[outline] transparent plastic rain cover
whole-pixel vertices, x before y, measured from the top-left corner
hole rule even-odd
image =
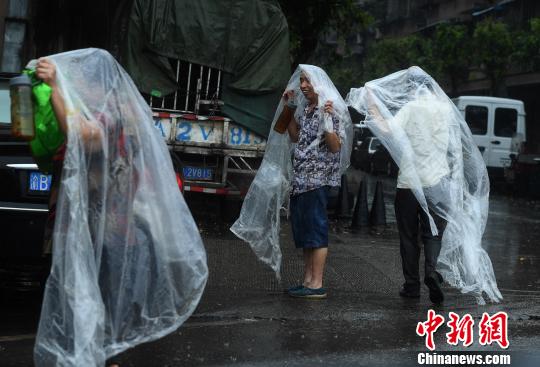
[[[47,282],[34,353],[35,366],[102,366],[108,358],[138,344],[159,338],[175,330],[191,315],[198,303],[207,281],[206,255],[198,230],[179,190],[166,144],[154,128],[151,111],[127,74],[108,52],[97,49],[85,49],[49,56],[57,69],[57,81],[67,109],[68,136],[58,201],[53,239],[53,256],[52,269]],[[92,127],[98,139],[88,139],[84,133],[84,127]],[[35,60],[28,67],[35,66]]]
[[[485,303],[484,295],[496,303],[503,298],[497,287],[491,260],[482,245],[482,237],[488,217],[489,193],[489,182],[486,166],[469,128],[460,112],[439,86],[434,79],[417,66],[366,83],[363,88],[352,89],[347,97],[347,103],[364,115],[366,124],[385,146],[400,169],[399,181],[406,182],[406,187],[411,189],[424,211],[429,215],[432,232],[435,236],[438,232],[430,211],[447,221],[443,234],[441,252],[438,260],[437,269],[449,284],[460,289],[464,293],[473,293],[480,304]]]
[[[293,144],[287,132],[283,134],[276,132],[273,128],[283,109],[284,103],[283,98],[276,109],[263,160],[244,200],[240,215],[231,228],[232,232],[249,244],[259,259],[270,266],[280,278],[281,252],[279,239],[280,225],[280,210],[288,208],[289,194],[292,187],[291,181],[293,173],[292,168]],[[296,108],[295,117],[297,122],[308,102],[300,90],[300,76],[302,72],[311,83],[318,98],[318,106],[321,110],[327,101],[332,101],[335,114],[339,121],[339,129],[338,134],[341,142],[340,157],[340,174],[344,173],[349,165],[352,146],[352,123],[346,104],[336,88],[324,70],[316,66],[300,64],[289,80],[286,90],[294,90]],[[325,112],[317,136],[308,149],[318,149],[324,135],[323,129],[324,125],[330,126],[332,118]],[[327,127],[327,132],[332,129]]]

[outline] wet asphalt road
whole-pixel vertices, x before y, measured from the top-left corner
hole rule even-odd
[[[491,314],[504,310],[509,316],[508,334],[510,345],[506,352],[496,345],[486,346],[479,345],[476,333],[473,345],[467,348],[449,346],[445,340],[446,328],[441,328],[435,335],[436,351],[475,351],[512,354],[514,366],[540,366],[540,358],[536,354],[540,346],[540,203],[492,193],[489,218],[483,242],[492,260],[499,287],[504,297],[502,303],[478,306],[472,296],[461,294],[453,289],[445,288],[446,300],[444,305],[434,307],[430,304],[425,287],[419,300],[401,299],[397,292],[402,281],[398,239],[393,212],[394,182],[384,177],[387,227],[353,234],[347,228],[348,220],[332,221],[330,250],[325,281],[330,297],[325,300],[313,301],[293,299],[283,293],[283,289],[299,282],[302,275],[302,255],[293,249],[290,226],[285,220],[282,230],[283,266],[281,283],[277,281],[270,270],[257,261],[247,246],[228,232],[228,222],[216,217],[220,205],[201,197],[189,197],[207,249],[210,273],[207,289],[196,312],[179,330],[160,340],[139,346],[118,356],[121,366],[283,366],[323,365],[340,366],[395,366],[416,365],[417,353],[426,351],[423,339],[414,333],[417,323],[426,319],[427,310],[433,308],[446,319],[450,310],[460,315],[471,314],[477,324],[484,312]],[[31,366],[38,302],[24,299],[15,306],[4,308],[0,320],[0,366]],[[353,171],[349,176],[349,189],[355,193],[361,179],[368,180],[368,199],[372,198],[376,178]],[[220,213],[226,215],[230,205]]]

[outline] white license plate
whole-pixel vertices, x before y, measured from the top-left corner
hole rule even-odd
[[[195,143],[203,145],[218,144],[220,145],[227,141],[229,146],[236,148],[244,148],[249,147],[253,148],[264,149],[266,143],[265,139],[245,128],[236,124],[229,122],[228,136],[224,136],[224,121],[214,121],[201,117],[197,120],[190,120],[179,118],[164,117],[154,116],[154,127],[163,138],[168,141],[171,139],[174,141],[184,143]],[[175,132],[175,136],[171,136],[173,123],[176,123]]]
[[[184,179],[189,180],[201,180],[205,181],[212,180],[213,176],[213,170],[209,168],[192,167],[188,166],[187,167],[183,167],[183,171]]]
[[[38,172],[31,172],[29,176],[29,191],[36,191],[45,192],[50,191],[52,176],[50,175],[45,175]]]

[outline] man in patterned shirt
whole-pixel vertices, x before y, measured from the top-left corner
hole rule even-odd
[[[288,294],[294,297],[311,298],[325,298],[327,294],[323,284],[323,273],[327,256],[328,240],[328,229],[327,206],[329,187],[334,186],[339,186],[340,153],[342,137],[339,133],[339,120],[335,115],[332,101],[325,101],[324,107],[319,107],[319,97],[315,92],[307,74],[300,73],[300,89],[307,102],[305,106],[300,106],[303,110],[297,122],[294,116],[289,123],[287,129],[291,140],[296,143],[293,158],[293,174],[290,207],[293,235],[296,247],[303,249],[304,267],[304,279],[303,284],[289,289]],[[294,91],[288,89],[283,96],[288,108],[296,108],[292,103],[294,97]]]

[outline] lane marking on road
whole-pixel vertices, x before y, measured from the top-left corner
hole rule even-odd
[[[35,338],[36,334],[20,334],[22,335],[4,336],[0,336],[0,342],[10,342],[17,341],[30,340]]]

